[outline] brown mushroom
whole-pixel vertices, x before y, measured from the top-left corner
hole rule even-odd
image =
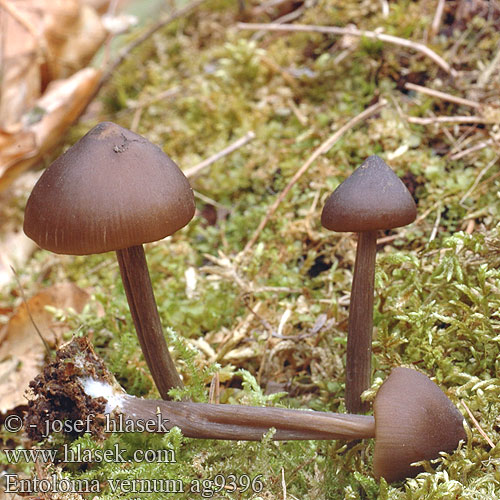
[[[439,457],[439,451],[452,452],[466,436],[463,425],[463,417],[442,391],[427,376],[408,368],[395,368],[380,388],[375,399],[375,416],[235,405],[150,400],[127,395],[119,386],[85,339],[77,338],[58,351],[57,359],[30,386],[36,396],[30,403],[25,426],[32,440],[47,436],[51,426],[50,418],[56,423],[69,417],[60,411],[71,412],[71,420],[92,422],[91,431],[98,433],[127,429],[132,430],[147,426],[149,432],[166,432],[177,425],[186,437],[210,439],[259,440],[272,428],[276,429],[272,439],[279,440],[313,439],[317,440],[342,439],[349,440],[375,437],[374,470],[376,477],[382,477],[391,482],[418,474],[420,468],[410,466],[412,462]],[[103,415],[109,427],[103,429]]]
[[[389,482],[416,475],[422,469],[410,465],[415,462],[437,458],[440,452],[450,452],[456,448],[460,440],[467,440],[463,424],[463,417],[446,395],[425,375],[417,371],[400,367],[392,369],[391,374],[381,386],[374,401],[375,432],[376,436],[373,467],[375,477],[383,477]]]
[[[414,462],[438,458],[440,452],[450,452],[456,449],[460,441],[466,439],[462,415],[440,388],[425,375],[412,369],[399,367],[394,369],[379,389],[374,402],[374,416],[298,410],[184,402],[158,402],[127,396],[119,404],[119,411],[125,418],[151,420],[160,412],[163,418],[168,419],[167,428],[178,426],[186,437],[239,440],[260,440],[270,428],[276,429],[273,440],[295,440],[302,439],[329,440],[333,439],[352,440],[375,438],[373,465],[375,478],[384,477],[389,483],[419,474],[423,468],[412,466]],[[94,388],[94,397],[102,394]]]
[[[162,398],[167,398],[169,388],[183,386],[169,353],[161,326],[142,244],[162,239],[186,225],[194,215],[195,208],[193,192],[185,176],[174,162],[159,148],[140,136],[113,123],[103,122],[95,127],[49,166],[37,182],[28,200],[25,211],[24,232],[41,247],[56,253],[79,255],[116,251],[123,283],[133,319],[143,353]]]
[[[322,213],[321,222],[324,227],[334,231],[359,233],[350,303],[346,364],[346,407],[349,412],[358,413],[367,411],[368,405],[362,402],[360,396],[371,385],[371,348],[373,329],[374,280],[377,231],[381,229],[389,229],[409,224],[416,219],[416,205],[406,187],[382,159],[377,156],[371,156],[329,195]]]

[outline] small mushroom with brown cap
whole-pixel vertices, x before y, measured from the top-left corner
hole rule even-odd
[[[377,231],[395,228],[409,224],[416,219],[416,205],[408,190],[387,164],[379,157],[374,155],[367,158],[328,198],[323,209],[321,220],[323,227],[334,231],[358,233],[358,240],[350,302],[346,364],[346,407],[349,412],[358,413],[367,411],[368,405],[362,402],[360,396],[371,384],[371,348],[373,329],[374,280]]]
[[[80,255],[116,251],[123,283],[142,351],[162,398],[167,399],[169,388],[183,386],[171,357],[164,337],[145,258],[143,243],[156,241],[172,234],[187,224],[194,216],[195,208],[193,192],[185,176],[175,163],[159,148],[140,136],[109,121],[97,125],[46,169],[33,189],[25,209],[24,232],[42,248],[61,254]]]
[[[392,369],[391,375],[384,381],[377,394],[374,403],[375,432],[376,436],[373,466],[376,478],[383,477],[389,482],[416,475],[422,469],[411,465],[415,462],[437,458],[440,452],[450,452],[456,449],[460,440],[467,440],[463,424],[464,418],[446,395],[425,375],[415,370],[401,367]]]
[[[186,437],[209,439],[244,440],[260,440],[271,428],[275,429],[273,440],[328,440],[332,439],[353,440],[375,437],[374,472],[376,477],[383,477],[388,481],[395,481],[416,475],[421,469],[411,466],[413,462],[437,458],[440,452],[452,452],[466,437],[462,415],[440,389],[426,376],[410,368],[395,368],[378,391],[374,402],[375,416],[236,405],[151,400],[139,398],[126,394],[93,351],[86,339],[77,338],[59,350],[55,361],[29,385],[36,396],[29,404],[25,425],[31,438],[39,440],[50,427],[50,420],[60,420],[69,417],[60,411],[72,412],[71,418],[85,421],[89,415],[107,415],[109,420],[133,427],[134,423],[151,423],[149,432],[166,432],[176,425]],[[96,418],[91,431],[97,434],[103,433],[102,418]]]

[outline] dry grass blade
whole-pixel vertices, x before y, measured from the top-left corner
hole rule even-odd
[[[461,403],[474,425],[477,429],[478,431],[492,449],[496,446],[495,445],[481,427],[479,423],[472,413],[471,411],[463,400],[462,399]]]
[[[462,158],[474,152],[478,151],[487,147],[494,144],[494,140],[495,139],[491,138],[485,141],[482,141],[468,148],[453,154],[450,157],[451,160],[457,160]]]
[[[480,124],[491,123],[490,119],[477,116],[437,116],[435,117],[406,117],[409,123],[424,125],[429,125],[437,123],[476,123]]]
[[[196,175],[211,164],[228,155],[247,144],[255,138],[255,134],[252,130],[242,137],[234,142],[224,149],[212,156],[204,160],[198,164],[185,170],[184,173],[187,177],[192,177]]]
[[[33,317],[31,313],[30,308],[25,296],[24,289],[15,268],[11,265],[11,269],[14,275],[17,284],[19,288],[20,294],[28,316],[31,323],[42,343],[49,358],[52,354],[49,346],[46,340],[40,331],[36,322]]]
[[[445,0],[438,0],[438,5],[437,5],[432,24],[431,23],[430,38],[432,39],[438,34],[442,21],[445,3]]]

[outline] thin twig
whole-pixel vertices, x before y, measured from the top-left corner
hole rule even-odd
[[[194,176],[213,163],[221,158],[230,154],[245,145],[256,137],[254,131],[250,131],[239,139],[224,149],[212,156],[204,160],[198,164],[185,170],[184,173],[187,177],[192,177]]]
[[[493,73],[497,70],[500,65],[500,43],[497,48],[497,51],[493,59],[485,70],[481,74],[478,79],[477,83],[480,88],[484,88],[491,80]]]
[[[461,400],[461,403],[464,408],[475,426],[481,435],[492,449],[496,446],[484,431],[474,416],[471,411],[463,400]]]
[[[181,86],[177,86],[170,89],[163,91],[156,95],[142,101],[134,102],[127,106],[126,110],[134,110],[131,124],[129,129],[136,133],[137,131],[144,108],[149,106],[154,103],[160,100],[173,97],[178,94],[181,90]]]
[[[174,97],[179,94],[183,90],[179,85],[174,87],[170,88],[147,98],[142,101],[131,102],[130,104],[127,104],[127,109],[131,110],[132,109],[142,108],[147,107],[156,102],[165,99],[169,98]]]
[[[263,230],[291,189],[319,156],[328,152],[333,145],[348,131],[354,127],[382,109],[388,102],[382,98],[379,102],[371,106],[350,120],[319,146],[299,169],[292,178],[262,219],[259,225],[246,245],[242,254],[246,254],[256,242]]]
[[[24,17],[12,3],[5,0],[0,0],[0,6],[9,14],[21,25],[29,32],[38,43],[43,43],[44,39],[40,35],[40,31],[28,18]]]
[[[447,128],[443,128],[443,132],[446,134],[449,141],[452,145],[451,149],[447,154],[447,156],[450,156],[460,149],[461,147],[464,148],[470,142],[475,140],[475,132],[477,132],[477,127],[467,127],[459,137],[457,138],[454,137]]]
[[[388,17],[390,10],[388,0],[380,0],[382,10],[382,14],[384,18]]]
[[[217,371],[212,378],[210,385],[208,402],[214,404],[219,404],[220,402],[220,376],[218,371]]]
[[[407,117],[408,122],[411,123],[423,125],[428,125],[438,123],[478,123],[480,124],[491,123],[491,119],[481,117],[477,116],[437,116],[435,117]]]
[[[301,17],[305,10],[304,6],[290,12],[272,21],[276,24],[283,24],[290,23]],[[251,39],[256,41],[260,39],[265,35],[265,31],[257,31],[252,35]]]
[[[429,214],[445,200],[439,200],[430,207],[418,216],[415,220],[411,225],[401,229],[400,231],[394,234],[377,239],[377,246],[384,244],[389,243],[399,238],[404,238],[407,232],[409,227],[413,227],[419,225],[423,221],[424,221]]]
[[[289,3],[289,0],[268,0],[263,2],[259,5],[253,8],[250,13],[252,17],[256,17],[265,14],[272,14],[272,11],[280,7],[284,4]]]
[[[429,238],[429,243],[431,242],[436,238],[441,218],[441,215],[442,209],[440,204],[437,209],[437,213],[435,222],[432,229],[431,234]]]
[[[281,470],[281,481],[283,493],[283,500],[287,500],[287,488],[284,471],[284,467],[282,467]]]
[[[230,211],[230,207],[227,206],[222,204],[211,198],[193,189],[193,193],[196,198],[202,201],[207,204],[220,209],[224,210],[228,212]]]
[[[407,89],[412,90],[435,97],[451,102],[471,107],[477,108],[481,107],[480,103],[467,99],[462,98],[446,93],[425,87],[408,82],[404,85]]]
[[[451,156],[450,157],[451,160],[457,160],[462,158],[466,156],[471,153],[478,151],[485,148],[494,143],[494,140],[491,138],[485,141],[482,141],[474,145],[467,149],[460,151],[456,153]]]
[[[324,26],[314,25],[292,24],[260,23],[237,23],[237,28],[243,30],[250,30],[254,31],[258,30],[298,32],[312,32],[329,34],[342,36],[348,35],[374,39],[384,42],[402,46],[414,50],[423,54],[435,62],[436,64],[453,77],[457,77],[457,72],[440,56],[424,44],[412,41],[402,38],[373,31],[364,30],[360,30],[356,28],[347,28]]]
[[[25,295],[24,290],[21,283],[17,272],[13,266],[10,266],[13,273],[16,281],[18,285],[23,303],[26,309],[27,313],[34,328],[40,338],[49,357],[51,356],[51,351],[49,346],[38,327],[32,315],[27,301]]]
[[[478,175],[469,189],[462,197],[459,202],[460,205],[463,206],[464,201],[469,197],[478,185],[481,180],[490,168],[494,165],[495,165],[498,160],[499,156],[497,156],[492,160],[480,171]]]
[[[445,0],[438,0],[438,4],[434,15],[434,17],[431,25],[430,36],[431,41],[438,33],[439,32],[442,20],[443,12],[444,10]]]

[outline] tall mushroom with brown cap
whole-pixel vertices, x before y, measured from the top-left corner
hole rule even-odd
[[[162,398],[167,399],[169,388],[183,386],[169,352],[163,333],[144,254],[143,243],[156,241],[172,234],[187,224],[194,216],[195,208],[193,192],[185,176],[174,162],[159,148],[140,136],[111,122],[103,122],[96,126],[48,167],[36,184],[28,200],[25,211],[24,232],[41,247],[59,254],[81,255],[116,251],[123,283],[143,353]]]
[[[374,280],[377,231],[408,225],[416,219],[416,205],[407,188],[382,159],[375,155],[367,158],[328,198],[323,209],[321,220],[323,227],[334,231],[358,233],[358,241],[350,302],[346,365],[346,406],[348,411],[355,413],[365,412],[369,407],[360,400],[361,393],[369,387],[371,382],[371,350],[373,323]]]
[[[395,481],[416,475],[420,469],[410,465],[416,461],[437,458],[440,452],[452,452],[466,438],[462,415],[440,389],[427,376],[408,368],[395,368],[380,388],[375,400],[375,416],[360,415],[278,408],[154,400],[139,398],[126,394],[93,351],[86,339],[76,338],[58,351],[56,360],[30,384],[36,398],[29,402],[25,426],[30,437],[38,441],[44,437],[52,422],[67,419],[84,421],[90,416],[101,415],[93,421],[91,431],[99,435],[103,432],[103,415],[108,415],[104,420],[133,424],[149,422],[149,432],[166,432],[177,425],[186,437],[209,439],[248,440],[259,440],[272,428],[276,429],[272,437],[276,440],[328,440],[333,439],[354,440],[375,437],[374,470],[376,477],[383,477],[389,481]],[[115,430],[114,424],[108,426],[107,433]]]

